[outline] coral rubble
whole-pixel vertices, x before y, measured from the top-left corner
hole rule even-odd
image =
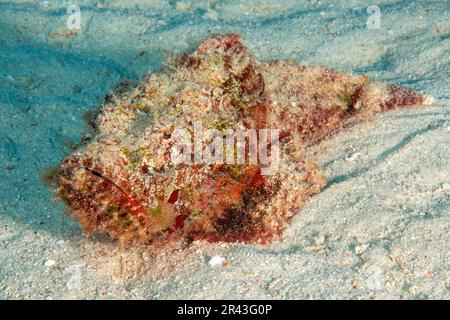
[[[69,213],[78,218],[87,234],[96,231],[108,233],[123,242],[160,243],[176,239],[268,243],[281,233],[300,206],[325,186],[325,180],[317,166],[305,157],[304,150],[340,128],[378,112],[405,106],[426,105],[431,99],[410,89],[394,85],[369,82],[365,76],[347,74],[316,66],[304,66],[292,61],[257,62],[241,42],[237,34],[211,36],[207,39],[191,54],[180,55],[168,63],[161,74],[149,74],[133,90],[115,95],[105,103],[94,121],[96,136],[65,158],[57,172],[57,194],[70,206]],[[178,162],[173,159],[174,136],[178,127],[195,134],[186,138],[186,148],[193,148],[197,123],[226,137],[230,131],[249,130],[257,133],[266,128],[278,129],[279,144],[269,140],[268,147],[271,153],[275,152],[274,145],[280,148],[278,170],[272,174],[263,174],[261,162],[249,161],[242,163],[221,163],[196,161],[195,154],[184,162]],[[201,153],[217,136],[201,140],[198,147]],[[246,146],[245,155],[248,159],[251,151]],[[235,156],[236,150],[224,149]]]

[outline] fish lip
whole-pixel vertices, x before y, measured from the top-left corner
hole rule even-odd
[[[87,171],[92,175],[105,181],[111,184],[115,187],[131,202],[132,202],[132,199],[125,190],[112,179],[98,171],[98,170],[91,169],[90,167],[81,165],[80,168],[81,168]]]
[[[80,169],[81,168],[87,171],[94,176],[102,179],[110,183],[111,183],[123,191],[121,187],[116,184],[113,180],[97,170],[91,169],[91,168],[86,166],[80,165]]]
[[[98,178],[106,182],[111,184],[119,190],[126,195],[125,191],[111,178],[107,176],[102,172],[98,170],[94,169],[89,166],[84,164],[78,157],[69,157],[62,163],[58,169],[56,180],[57,183],[62,190],[66,189],[70,189],[74,190],[73,185],[76,181],[75,174],[81,170],[88,172],[91,178],[89,184],[95,184],[99,182]]]
[[[100,171],[92,168],[88,165],[83,164],[84,161],[82,161],[77,157],[69,157],[62,163],[58,169],[58,173],[57,176],[63,178],[70,183],[73,179],[74,174],[80,170],[83,170],[88,172],[93,176],[107,181],[117,186],[113,179],[108,177]]]
[[[134,199],[133,195],[128,194],[124,188],[102,172],[83,162],[77,157],[68,157],[59,168],[59,172],[57,177],[58,191],[58,198],[61,199],[69,205],[69,207],[74,208],[74,213],[77,212],[82,215],[91,215],[95,216],[95,212],[102,210],[103,204],[107,203],[126,202],[130,212],[138,216],[143,210],[139,203]],[[97,191],[87,193],[79,189],[76,174],[84,171],[88,179],[81,182],[89,190],[93,189]],[[103,189],[102,183],[106,183],[116,190],[110,192]]]
[[[65,177],[69,181],[73,181],[73,175],[81,169],[86,171],[90,173],[91,175],[104,180],[112,184],[121,189],[114,180],[106,175],[101,171],[100,172],[97,168],[95,169],[91,167],[92,160],[88,159],[83,160],[76,156],[72,156],[67,158],[60,166],[58,170],[58,176]]]

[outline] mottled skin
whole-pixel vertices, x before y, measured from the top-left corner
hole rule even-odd
[[[122,242],[159,243],[175,240],[237,241],[267,243],[279,235],[300,206],[324,187],[325,181],[317,167],[304,158],[304,148],[319,141],[340,128],[378,112],[404,106],[425,105],[430,99],[412,90],[393,85],[368,82],[367,77],[336,72],[322,67],[304,66],[292,61],[256,62],[240,41],[238,34],[216,35],[204,41],[194,53],[182,55],[167,64],[164,73],[148,75],[134,90],[113,97],[105,103],[94,123],[97,132],[94,138],[68,156],[59,167],[56,179],[58,196],[70,205],[69,213],[78,218],[87,234],[96,231],[108,233]],[[262,175],[259,164],[234,165],[174,164],[171,159],[172,135],[175,127],[192,128],[194,121],[201,121],[204,128],[213,128],[218,130],[280,128],[281,152],[280,170],[274,175]]]

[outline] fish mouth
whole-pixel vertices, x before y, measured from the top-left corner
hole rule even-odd
[[[98,171],[85,166],[81,166],[81,168],[85,169],[86,171],[90,173],[94,176],[99,178],[105,181],[106,182],[111,184],[117,188],[127,197],[129,197],[128,196],[124,190],[116,183],[114,181]]]
[[[68,213],[78,218],[88,234],[92,233],[94,230],[105,231],[115,233],[114,230],[118,233],[124,229],[130,227],[136,222],[138,223],[139,210],[139,206],[114,179],[106,175],[102,169],[98,166],[92,167],[87,164],[92,161],[81,160],[77,156],[66,158],[58,169],[56,177],[57,189],[58,198],[64,201],[70,208]]]

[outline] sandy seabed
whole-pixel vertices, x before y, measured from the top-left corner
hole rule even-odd
[[[449,299],[449,276],[450,112],[449,79],[450,25],[448,1],[377,1],[381,11],[381,29],[367,29],[367,1],[252,1],[250,5],[239,1],[76,1],[81,13],[81,30],[75,33],[67,28],[69,1],[17,1],[0,1],[0,206],[0,299],[79,299],[91,298],[190,299],[234,298],[239,299],[384,299]],[[62,214],[65,210],[63,204],[52,201],[52,193],[42,182],[42,173],[56,165],[79,139],[86,126],[82,115],[99,107],[103,98],[122,80],[136,81],[149,70],[158,71],[163,61],[175,53],[191,50],[210,33],[237,32],[259,60],[292,59],[307,64],[321,64],[344,71],[367,74],[370,79],[408,86],[434,96],[435,104],[424,109],[395,111],[381,115],[327,139],[310,150],[328,177],[328,186],[300,210],[280,240],[269,246],[195,242],[187,248],[168,247],[159,249],[148,247],[121,248],[104,236],[85,237],[77,223]],[[227,264],[210,265],[211,259],[217,255],[225,259]]]

